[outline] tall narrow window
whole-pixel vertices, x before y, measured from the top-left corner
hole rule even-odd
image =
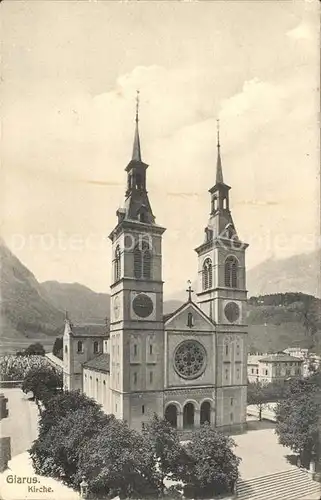
[[[187,321],[187,326],[191,328],[191,327],[195,326],[193,324],[193,315],[190,311],[188,314]]]
[[[151,257],[151,253],[147,243],[144,242],[143,245],[142,253],[143,259],[143,278],[147,278],[147,279],[151,278],[151,262],[152,258]]]
[[[226,287],[237,288],[238,276],[238,262],[236,258],[231,256],[226,259],[225,264],[225,285]]]
[[[137,356],[137,344],[134,344],[134,356]]]
[[[148,242],[139,242],[136,246],[134,250],[134,274],[135,278],[141,278],[150,279],[152,272],[151,273],[152,267],[152,254]]]
[[[121,261],[120,248],[118,244],[115,250],[114,269],[114,277],[115,281],[118,281],[120,279],[121,273]]]
[[[133,377],[134,385],[138,384],[137,383],[137,374],[135,371]]]
[[[154,372],[150,371],[149,378],[150,383],[152,384],[153,382],[153,373]]]
[[[137,245],[134,250],[134,274],[135,278],[141,278],[142,276],[142,253],[138,245]]]
[[[142,406],[142,414],[146,413],[145,412],[145,408],[143,404]]]
[[[153,346],[154,345],[150,344],[149,349],[149,354],[152,355],[153,353]]]
[[[202,282],[203,290],[207,289],[212,288],[212,263],[211,259],[207,258],[205,260],[203,264],[202,275]]]
[[[97,341],[95,341],[93,345],[93,350],[94,354],[97,354],[99,351],[99,345]]]
[[[78,353],[82,353],[83,351],[83,343],[82,341],[78,341],[77,346],[77,351]]]
[[[228,344],[225,344],[225,355],[227,356],[229,352],[229,348]]]

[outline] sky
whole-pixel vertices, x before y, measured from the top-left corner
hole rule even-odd
[[[314,250],[318,246],[320,200],[319,185],[319,4],[318,0],[172,2],[36,1],[2,2],[1,32],[2,50],[2,138],[1,143],[2,183],[2,235],[9,247],[40,281],[79,282],[97,291],[108,292],[111,278],[111,246],[108,235],[116,224],[116,210],[123,203],[126,180],[125,168],[130,159],[134,132],[135,90],[140,89],[140,130],[143,160],[150,165],[147,172],[148,193],[157,223],[167,228],[163,238],[163,277],[167,296],[185,287],[188,279],[194,279],[197,271],[196,247],[202,242],[210,208],[209,188],[214,184],[216,159],[216,119],[220,119],[222,156],[224,181],[231,186],[230,199],[233,218],[240,238],[250,244],[247,253],[247,267],[251,268],[268,258],[280,258]]]

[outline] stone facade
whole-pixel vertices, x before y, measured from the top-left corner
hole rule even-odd
[[[229,208],[229,186],[224,185],[219,144],[218,151],[216,184],[211,189],[211,216],[205,231],[205,239],[196,250],[198,257],[198,283],[196,303],[192,301],[192,289],[188,289],[188,301],[171,314],[163,316],[162,237],[165,229],[157,224],[148,198],[146,175],[148,166],[141,159],[137,117],[133,156],[127,167],[127,187],[124,206],[117,211],[117,223],[110,235],[112,253],[111,315],[109,328],[99,333],[90,325],[87,329],[87,335],[67,319],[64,337],[64,377],[65,389],[80,389],[100,403],[106,412],[126,421],[131,427],[139,430],[155,413],[166,418],[178,429],[193,430],[205,422],[222,429],[243,429],[246,421],[247,351],[247,330],[245,320],[246,285],[245,278],[245,251],[247,245],[239,240]]]

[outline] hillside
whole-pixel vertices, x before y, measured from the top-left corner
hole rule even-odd
[[[252,352],[269,352],[282,350],[287,347],[301,347],[310,348],[319,352],[321,349],[321,300],[310,295],[299,293],[287,293],[283,294],[272,294],[255,297],[251,297],[248,302],[247,311],[247,319],[249,326],[249,350]]]
[[[30,336],[55,335],[58,328],[63,324],[64,314],[55,307],[48,298],[34,276],[12,253],[1,241],[0,246],[1,274],[1,290],[2,294],[1,313],[2,340],[7,339],[28,337]]]
[[[106,293],[98,293],[79,283],[68,284],[51,281],[39,284],[34,276],[10,251],[5,245],[0,244],[0,256],[2,264],[2,297],[1,328],[3,345],[18,345],[31,339],[43,340],[43,344],[50,344],[57,334],[62,335],[65,311],[67,309],[71,318],[75,323],[104,322],[110,315],[110,296]],[[249,325],[249,348],[251,352],[276,351],[289,347],[299,346],[308,347],[321,351],[321,301],[311,295],[300,293],[276,293],[248,298],[247,321]],[[186,299],[186,292],[172,297],[164,302],[164,314],[175,311]]]
[[[318,297],[321,296],[320,266],[321,258],[321,251],[319,250],[314,252],[306,254],[295,255],[285,259],[270,259],[261,263],[247,272],[247,287],[250,295],[261,295],[290,292],[300,292]]]
[[[104,322],[106,317],[110,317],[110,295],[106,293],[98,293],[85,286],[78,283],[60,283],[56,281],[46,281],[40,285],[50,301],[56,308],[63,311],[67,310],[70,317],[75,323],[87,323]]]

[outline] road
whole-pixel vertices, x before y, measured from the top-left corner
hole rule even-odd
[[[26,395],[18,388],[11,388],[9,389],[0,389],[0,393],[2,393],[8,400],[9,417],[5,418],[0,421],[0,435],[3,437],[11,437],[11,454],[12,458],[17,455],[24,452],[30,448],[38,433],[38,410],[36,404],[27,400]]]

